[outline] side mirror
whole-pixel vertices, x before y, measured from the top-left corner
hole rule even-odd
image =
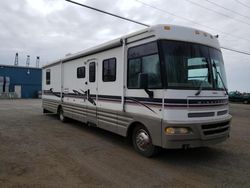
[[[138,79],[139,83],[139,88],[142,89],[148,89],[148,74],[146,73],[140,73],[139,76],[139,81]]]

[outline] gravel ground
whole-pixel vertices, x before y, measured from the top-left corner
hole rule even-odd
[[[231,135],[230,139],[223,143],[208,148],[204,148],[184,150],[164,150],[159,156],[149,159],[141,156],[134,151],[131,145],[127,143],[125,139],[117,135],[96,128],[84,126],[82,123],[71,121],[67,123],[61,123],[55,115],[42,115],[41,100],[0,100],[0,187],[96,187],[203,187],[250,187],[250,105],[236,104],[231,104],[230,107],[233,118]]]

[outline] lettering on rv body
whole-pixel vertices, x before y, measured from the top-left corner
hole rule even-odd
[[[73,90],[73,92],[77,95],[84,97],[84,101],[85,100],[87,96],[87,100],[92,104],[96,106],[96,104],[94,100],[94,99],[91,98],[90,94],[90,90],[84,91],[81,89],[81,92],[77,90]],[[84,93],[81,93],[82,92]]]

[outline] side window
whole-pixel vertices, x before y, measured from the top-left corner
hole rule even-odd
[[[103,62],[102,80],[105,82],[111,82],[116,80],[116,58],[113,58],[105,60]]]
[[[82,67],[78,67],[77,70],[77,78],[85,78],[85,67],[84,66]]]
[[[156,42],[152,42],[147,44],[146,44],[130,48],[129,47],[128,54],[128,77],[127,82],[128,88],[134,89],[138,89],[139,87],[139,74],[142,73],[147,73],[148,75],[148,88],[152,88],[150,89],[157,88],[162,88],[160,64],[157,45],[157,43]]]
[[[52,70],[48,69],[46,71],[46,85],[50,85],[51,81],[51,71]]]
[[[139,74],[141,71],[141,59],[139,58],[135,59],[133,59],[129,60],[128,69],[129,70],[128,75],[128,88],[138,88],[138,80]]]
[[[89,65],[89,82],[95,82],[96,73],[95,62],[91,62]]]

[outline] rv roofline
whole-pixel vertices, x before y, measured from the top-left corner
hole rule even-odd
[[[47,68],[60,63],[62,62],[62,63],[76,59],[90,55],[95,54],[95,53],[103,51],[114,48],[121,46],[122,46],[122,40],[115,40],[117,41],[112,41],[112,44],[111,42],[102,44],[103,45],[99,45],[99,47],[96,47],[88,49],[66,57],[55,61],[46,65],[45,65],[41,68]]]
[[[56,64],[65,63],[65,62],[80,58],[90,55],[100,52],[115,48],[122,46],[124,44],[122,44],[124,40],[127,41],[131,38],[136,37],[136,36],[152,32],[157,30],[158,27],[165,26],[176,27],[181,28],[185,28],[190,29],[197,30],[197,29],[189,27],[180,26],[176,25],[164,24],[160,24],[152,26],[142,29],[138,31],[125,35],[118,38],[101,44],[97,46],[92,47],[82,51],[73,54],[57,60],[42,66],[42,68],[47,68],[56,65]],[[148,36],[145,38],[139,39],[141,40],[156,36],[153,34],[149,36]],[[206,33],[208,33],[201,30],[198,31]],[[137,41],[133,41],[131,42],[135,42]],[[188,42],[192,42],[194,41],[190,41]]]
[[[68,56],[50,63],[43,66],[41,67],[43,68],[47,68],[60,63],[63,62],[65,62],[83,57],[97,53],[103,51],[118,47],[122,46],[123,41],[124,39],[126,40],[130,38],[141,34],[146,33],[150,31],[150,28],[146,28],[132,33],[121,37],[104,43],[97,46],[92,47],[74,54]]]

